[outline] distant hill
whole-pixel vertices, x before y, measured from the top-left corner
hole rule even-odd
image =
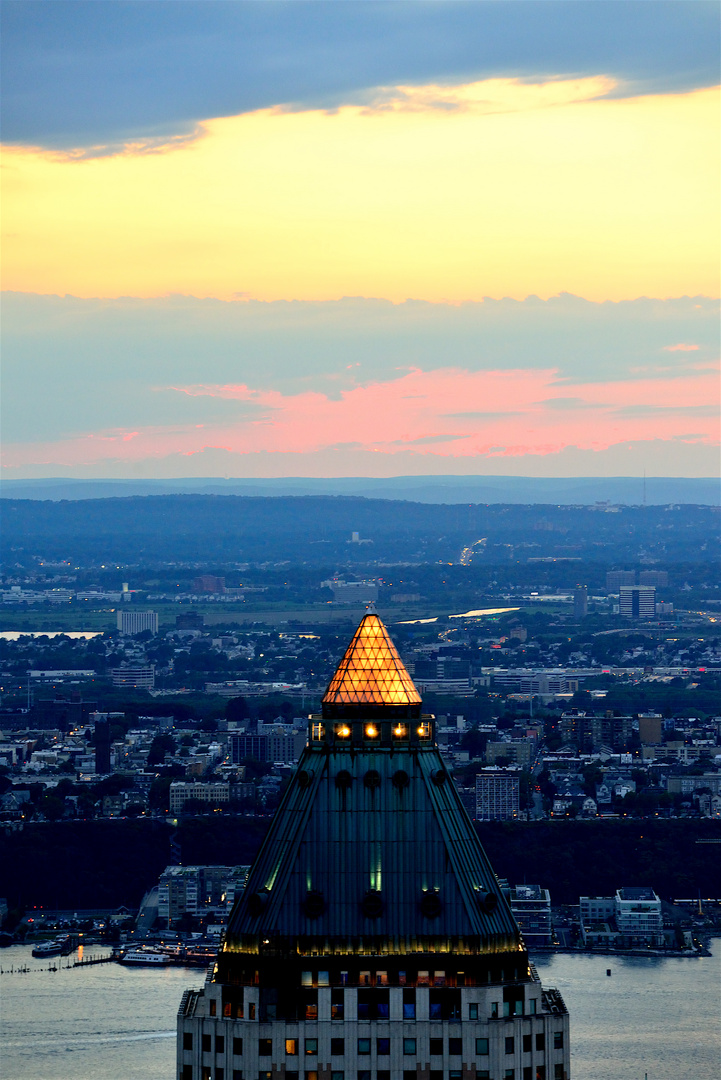
[[[517,476],[401,476],[389,478],[350,477],[346,478],[294,478],[260,479],[186,478],[163,480],[83,480],[60,478],[29,480],[4,480],[0,488],[0,498],[47,500],[79,500],[146,495],[190,494],[263,496],[268,497],[314,495],[352,495],[375,499],[407,500],[432,504],[542,504],[589,505],[604,501],[621,505],[643,505],[659,505],[676,504],[721,505],[721,484],[717,478],[650,477],[645,480],[637,477],[595,477],[541,478]]]
[[[456,563],[466,545],[479,543],[476,563],[525,562],[531,559],[623,561],[708,561],[718,554],[719,512],[714,508],[688,505],[632,507],[567,506],[550,504],[435,504],[344,495],[259,496],[184,494],[135,496],[61,501],[5,499],[2,504],[3,529],[0,537],[3,565],[29,565],[36,557],[48,561],[68,559],[76,566],[111,563],[136,564],[276,562],[315,565],[354,563]],[[352,543],[354,532],[364,543]]]

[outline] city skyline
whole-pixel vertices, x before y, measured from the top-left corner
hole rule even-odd
[[[532,475],[716,475],[718,455],[718,82],[717,9],[708,3],[399,5],[369,4],[60,4],[6,4],[4,103],[5,474],[9,477],[372,476],[478,473]]]

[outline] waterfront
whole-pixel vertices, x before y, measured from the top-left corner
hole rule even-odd
[[[184,968],[130,970],[114,963],[48,972],[45,965],[32,959],[29,946],[14,946],[0,953],[3,970],[27,965],[29,974],[3,974],[0,983],[3,1005],[0,1021],[1,1080],[170,1080],[175,1076],[175,1017],[183,990],[202,982],[202,971]],[[572,1080],[643,1080],[646,1073],[649,1080],[717,1080],[721,1048],[721,1023],[718,1006],[721,977],[721,938],[712,939],[712,957],[681,959],[550,954],[533,958],[544,984],[559,987],[571,1014]]]

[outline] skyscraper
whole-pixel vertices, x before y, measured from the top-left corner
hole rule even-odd
[[[568,1014],[559,992],[541,988],[512,914],[434,742],[434,717],[421,712],[421,699],[377,614],[365,615],[324,695],[321,713],[310,718],[309,741],[230,918],[226,938],[202,990],[185,992],[178,1016],[178,1080],[381,1080],[537,1080],[567,1080],[569,1072]]]
[[[574,590],[574,619],[579,620],[587,616],[588,612],[588,593],[587,586],[578,584]]]
[[[623,618],[654,618],[656,606],[655,601],[655,586],[640,585],[638,586],[621,586],[620,591],[620,613]]]

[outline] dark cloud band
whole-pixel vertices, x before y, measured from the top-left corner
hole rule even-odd
[[[191,133],[199,121],[277,105],[332,107],[365,99],[370,88],[408,83],[469,81],[495,76],[529,78],[605,74],[619,81],[618,94],[684,91],[719,82],[719,8],[707,0],[627,0],[611,3],[594,0],[506,0],[477,3],[354,2],[157,2],[153,0],[93,2],[5,0],[3,20],[3,139],[9,143],[67,148],[120,143],[141,138],[164,138]]]

